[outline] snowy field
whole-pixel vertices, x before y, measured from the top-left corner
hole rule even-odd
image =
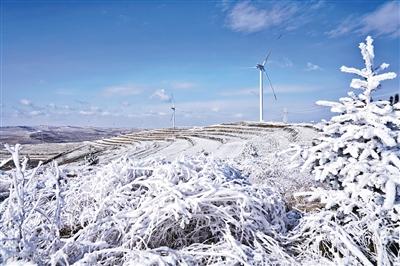
[[[74,172],[78,168],[85,168],[90,159],[95,159],[97,168],[123,156],[135,160],[166,160],[171,161],[187,157],[207,156],[221,160],[228,161],[255,182],[264,182],[273,171],[276,178],[270,182],[287,182],[291,184],[273,185],[283,191],[303,184],[309,185],[311,178],[302,181],[292,177],[290,181],[284,180],[285,174],[274,172],[283,171],[284,167],[281,156],[276,156],[279,152],[289,148],[291,144],[310,145],[313,138],[317,137],[317,130],[308,125],[287,125],[276,123],[265,123],[242,122],[236,123],[184,129],[160,129],[140,131],[109,138],[92,141],[63,143],[24,144],[19,154],[29,157],[31,166],[36,166],[38,162],[48,163],[55,161],[69,172]],[[13,165],[8,152],[4,149],[2,156],[4,161],[10,162],[2,168]],[[8,187],[3,186],[1,193],[8,191]]]
[[[290,148],[291,144],[310,146],[313,139],[318,136],[317,130],[310,125],[290,125],[271,123],[240,122],[236,123],[184,129],[161,129],[141,131],[100,140],[75,143],[26,145],[28,149],[23,152],[31,158],[42,157],[47,164],[36,172],[44,178],[54,171],[54,162],[58,162],[56,178],[41,182],[54,182],[64,197],[58,206],[64,210],[58,213],[57,227],[59,231],[60,243],[75,238],[74,233],[79,232],[108,213],[103,204],[117,204],[115,211],[124,213],[135,212],[122,219],[132,220],[134,215],[147,215],[145,221],[134,222],[139,228],[134,229],[147,234],[154,241],[153,231],[172,222],[172,228],[160,233],[167,238],[163,240],[158,236],[160,243],[138,243],[134,240],[138,253],[131,254],[130,263],[166,263],[170,261],[179,261],[177,252],[168,248],[182,246],[184,242],[203,243],[212,231],[247,217],[252,214],[261,215],[269,208],[271,212],[259,222],[251,219],[237,229],[243,234],[253,226],[259,230],[286,231],[294,226],[301,214],[295,207],[308,209],[300,202],[294,202],[293,192],[309,190],[314,184],[311,176],[290,168],[290,161],[287,155],[279,153]],[[65,263],[95,264],[101,254],[85,254],[91,247],[76,246],[71,242],[71,246],[65,245],[63,249],[52,255],[54,260]],[[119,239],[104,240],[108,250],[117,243],[108,246],[107,241],[126,241],[119,238],[120,226],[133,226],[106,221],[102,221],[96,231],[106,225],[111,230],[105,239],[113,236]],[[196,210],[189,204],[197,204],[200,212],[215,210],[216,221],[206,221],[199,217],[194,219],[191,213]],[[214,260],[217,264],[225,261],[223,253],[232,248],[228,242],[215,247],[219,258],[210,258],[210,262]],[[149,182],[138,195],[126,196],[138,180]],[[8,192],[13,183],[0,179],[0,192],[3,199],[9,198]],[[143,202],[142,210],[137,210],[132,205],[121,202],[120,196]],[[190,232],[195,223],[202,223],[206,229],[197,232]],[[204,260],[202,255],[192,257],[188,255],[188,264]],[[31,251],[37,263],[46,263],[41,254]],[[109,265],[122,262],[117,258],[101,263]],[[150,221],[161,212],[165,214],[165,219]],[[225,202],[230,202],[231,207],[219,209],[218,205]],[[241,258],[235,255],[225,263],[227,264]],[[269,235],[262,235],[262,241],[271,241]],[[193,203],[184,203],[186,197],[194,199]],[[202,204],[198,197],[203,198],[206,210],[202,210]],[[55,151],[61,146],[64,150],[59,155]],[[158,205],[153,213],[151,202]],[[213,232],[222,237],[226,232]],[[154,195],[145,195],[149,188]],[[252,203],[261,204],[253,210]],[[240,209],[242,217],[235,217]],[[167,257],[168,251],[173,255],[172,259]],[[36,170],[25,170],[31,175]],[[167,179],[157,184],[164,175]],[[148,245],[152,245],[153,249],[143,248]],[[202,247],[197,247],[198,251],[201,255]],[[54,203],[46,200],[45,205]],[[72,196],[67,200],[66,194]],[[5,207],[6,199],[1,206]],[[125,248],[119,247],[123,253]],[[55,228],[45,228],[51,231]]]
[[[371,37],[359,45],[366,66],[362,70],[343,66],[341,71],[358,75],[362,79],[353,79],[350,87],[362,90],[360,94],[351,93],[335,102],[320,101],[318,104],[330,107],[336,116],[315,126],[244,122],[183,129],[160,129],[135,132],[114,137],[76,143],[57,152],[57,148],[40,151],[43,146],[32,145],[24,152],[37,161],[42,155],[43,165],[29,164],[19,145],[5,146],[11,157],[3,159],[0,180],[0,263],[12,265],[205,265],[400,265],[400,103],[371,100],[371,93],[380,87],[380,81],[396,78],[395,72],[380,73],[390,65],[382,64],[377,68],[372,68],[374,55]],[[15,168],[7,170],[13,162]]]

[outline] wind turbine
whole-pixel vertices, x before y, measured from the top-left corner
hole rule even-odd
[[[176,108],[175,106],[173,94],[171,96],[171,103],[172,103],[171,107],[170,107],[172,111],[172,115],[170,120],[172,121],[172,126],[174,130],[175,128],[175,118]]]
[[[263,79],[264,75],[266,76],[269,82],[269,84],[272,90],[275,100],[277,100],[277,99],[271,80],[268,74],[265,69],[265,66],[269,57],[271,53],[271,51],[270,50],[263,62],[256,65],[255,68],[257,68],[259,71],[259,95],[260,99],[259,106],[259,121],[262,122],[263,122],[263,100],[264,102],[263,95]]]
[[[283,109],[283,123],[287,124],[288,122],[288,111],[286,107]]]

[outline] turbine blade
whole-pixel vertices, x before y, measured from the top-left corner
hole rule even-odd
[[[272,51],[272,50],[271,48],[267,55],[265,59],[262,64],[264,67],[267,62],[270,55]],[[275,42],[280,39],[283,35],[284,34],[280,34],[275,40],[274,42]]]
[[[170,120],[171,122],[173,119],[174,113],[173,115],[172,113]]]
[[[274,88],[272,84],[272,82],[267,72],[265,71],[263,71],[265,74],[268,80],[274,96],[275,100],[277,100],[277,99]]]
[[[265,65],[266,64],[269,57],[272,51],[273,50],[270,50],[267,55],[262,64],[264,67]]]
[[[255,69],[258,67],[254,66],[249,66],[251,67],[241,67],[238,69]]]

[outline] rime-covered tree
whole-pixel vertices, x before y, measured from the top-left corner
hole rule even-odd
[[[388,209],[393,208],[396,198],[399,194],[400,174],[400,103],[391,105],[389,101],[371,101],[371,94],[381,88],[380,81],[396,78],[396,74],[392,72],[380,73],[390,65],[383,63],[377,68],[373,67],[374,54],[373,39],[367,36],[366,43],[361,43],[359,47],[365,63],[365,68],[359,69],[343,66],[340,71],[358,75],[362,78],[352,79],[350,87],[363,91],[357,95],[353,92],[349,92],[347,97],[340,98],[338,102],[318,101],[317,104],[331,107],[331,111],[339,114],[322,126],[322,134],[317,145],[308,150],[307,159],[303,167],[305,168],[310,166],[318,181],[327,182],[335,189],[343,189],[350,198],[368,201],[372,199],[378,202],[383,200],[383,208]]]
[[[325,255],[335,263],[351,265],[396,265],[400,263],[399,241],[400,213],[400,103],[393,104],[385,100],[372,101],[372,94],[381,88],[381,81],[395,78],[396,74],[392,72],[381,73],[390,66],[384,63],[374,68],[374,54],[373,39],[368,36],[365,43],[360,43],[359,47],[366,66],[361,69],[343,66],[340,71],[360,76],[351,80],[350,87],[362,93],[349,92],[347,97],[340,98],[339,102],[317,101],[318,105],[331,107],[331,111],[339,114],[320,124],[321,134],[314,146],[299,151],[304,160],[303,170],[311,168],[316,180],[328,185],[307,193],[298,193],[299,196],[310,194],[312,199],[319,198],[324,207],[320,212],[304,218],[296,235],[309,234],[310,245],[304,244],[309,250],[313,244],[316,251],[324,247]]]

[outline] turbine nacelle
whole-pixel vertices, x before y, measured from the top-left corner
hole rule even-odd
[[[263,64],[257,64],[256,67],[258,69],[261,71],[265,71],[265,68]]]

